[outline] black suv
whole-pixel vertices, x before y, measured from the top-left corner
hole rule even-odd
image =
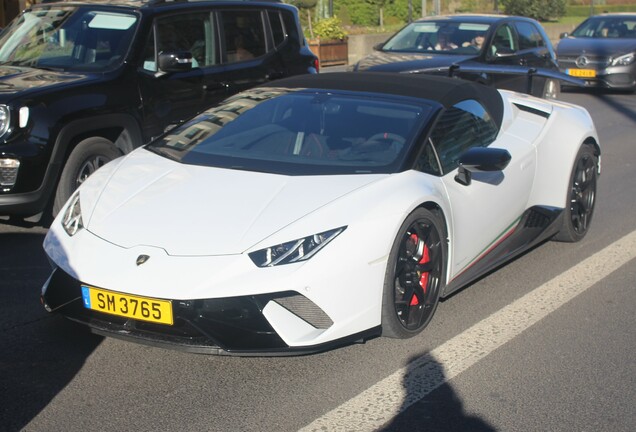
[[[317,72],[318,61],[308,48],[300,27],[297,8],[274,1],[94,1],[47,2],[27,9],[0,34],[0,217],[11,222],[39,221],[43,215],[55,214],[80,183],[103,164],[162,134],[168,129],[233,93],[270,80],[292,75]]]

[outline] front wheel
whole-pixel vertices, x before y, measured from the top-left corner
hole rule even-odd
[[[581,240],[587,233],[593,214],[596,198],[597,176],[597,159],[591,145],[584,144],[579,150],[573,167],[568,190],[568,201],[564,210],[563,221],[561,229],[556,235],[554,239],[558,241],[569,242],[576,242]]]
[[[69,156],[65,164],[57,187],[53,205],[53,216],[57,215],[65,203],[75,190],[92,174],[102,166],[122,155],[122,154],[112,142],[102,137],[90,137],[80,142],[73,150]]]
[[[385,278],[382,305],[382,335],[397,338],[408,338],[420,333],[429,323],[436,309],[444,283],[446,264],[446,237],[443,223],[436,214],[420,207],[409,215],[403,223],[393,244],[389,257]]]

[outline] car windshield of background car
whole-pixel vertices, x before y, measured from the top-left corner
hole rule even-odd
[[[0,38],[0,63],[18,66],[25,66],[44,69],[82,71],[102,71],[116,67],[123,61],[133,37],[138,19],[135,15],[71,7],[60,7],[27,11],[17,18]]]
[[[374,94],[337,92],[314,90],[299,90],[260,88],[242,93],[207,111],[190,122],[172,131],[146,148],[183,163],[291,175],[311,175],[371,173],[394,173],[401,165],[410,144],[429,119],[434,107],[419,99]]]
[[[636,16],[623,18],[609,17],[598,17],[588,19],[573,31],[572,36],[582,38],[627,38],[632,39],[636,38]]]
[[[475,41],[477,37],[485,35],[490,28],[490,24],[468,22],[429,21],[413,23],[407,26],[390,39],[383,47],[382,51],[414,52],[429,51],[439,51],[450,54],[465,54],[477,52],[482,48]],[[445,38],[443,47],[441,43],[441,38]]]

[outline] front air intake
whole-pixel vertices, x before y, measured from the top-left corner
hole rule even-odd
[[[288,296],[272,299],[278,304],[313,326],[318,329],[326,329],[333,325],[333,322],[325,312],[309,299],[299,294],[295,293]]]

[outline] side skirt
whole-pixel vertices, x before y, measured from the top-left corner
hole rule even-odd
[[[449,282],[442,293],[443,298],[484,276],[510,260],[555,235],[558,231],[561,225],[563,214],[563,209],[559,208],[535,206],[525,211],[516,227],[506,238],[475,261]]]

